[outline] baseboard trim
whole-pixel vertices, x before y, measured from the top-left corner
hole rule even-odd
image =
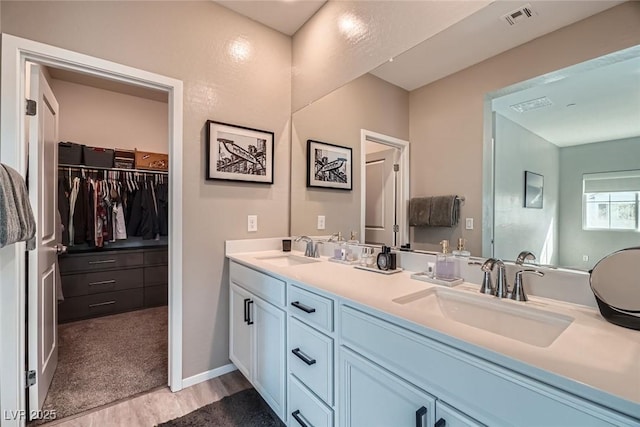
[[[228,373],[237,370],[237,367],[232,363],[227,364],[212,370],[206,371],[184,379],[182,381],[183,389],[194,385],[217,377]]]

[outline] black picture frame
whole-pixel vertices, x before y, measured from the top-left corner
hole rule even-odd
[[[206,121],[206,180],[214,180],[235,181],[266,184],[274,184],[274,132],[230,124],[211,120]]]
[[[524,207],[528,208],[543,209],[544,182],[544,176],[530,171],[525,171],[524,182]]]
[[[307,187],[312,188],[322,188],[351,191],[353,183],[353,175],[352,148],[309,139],[307,142]]]

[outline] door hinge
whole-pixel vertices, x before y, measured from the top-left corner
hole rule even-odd
[[[399,165],[400,164],[394,164],[393,167],[394,172],[398,172],[400,168]]]
[[[37,105],[36,101],[28,99],[26,101],[26,115],[29,116],[35,116],[37,111]]]
[[[395,233],[399,232],[399,225],[395,224],[393,226],[393,232],[395,232]]]
[[[32,386],[36,384],[36,371],[34,370],[30,370],[25,372],[25,387],[27,388]]]

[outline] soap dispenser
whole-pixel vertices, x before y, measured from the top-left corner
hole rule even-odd
[[[453,256],[449,251],[449,240],[443,240],[439,243],[442,245],[442,253],[438,253],[436,256],[435,277],[438,279],[448,280],[452,280],[457,278],[457,264]]]
[[[347,245],[345,240],[342,236],[341,232],[338,232],[338,234],[334,251],[334,258],[338,260],[346,260],[347,250]]]
[[[465,245],[466,241],[463,237],[458,239],[458,244],[457,249],[452,252],[453,256],[460,258],[464,257],[467,258],[471,255],[469,251],[465,249]]]

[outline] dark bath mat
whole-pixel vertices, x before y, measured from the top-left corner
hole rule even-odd
[[[198,427],[205,426],[228,427],[285,427],[285,425],[262,398],[255,389],[251,388],[226,397],[219,401],[205,406],[184,416],[159,424],[159,427]]]

